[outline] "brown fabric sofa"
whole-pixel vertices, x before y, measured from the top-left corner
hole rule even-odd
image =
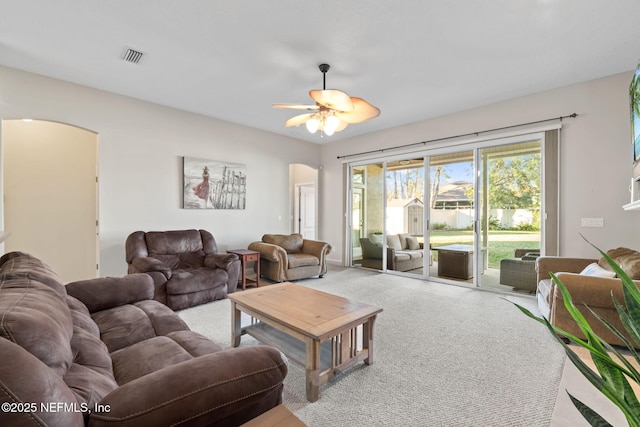
[[[605,259],[595,259],[543,256],[536,259],[536,266],[538,281],[537,296],[538,306],[541,312],[551,323],[580,338],[584,336],[571,317],[564,305],[564,301],[556,285],[549,276],[549,272],[553,272],[568,289],[576,306],[587,319],[595,332],[608,343],[616,345],[623,345],[622,341],[605,327],[591,312],[585,305],[610,323],[621,332],[626,333],[612,300],[612,295],[624,306],[624,301],[621,280],[617,278],[600,277],[578,274],[591,264],[596,263],[605,270],[611,270]],[[623,248],[618,248],[607,252],[639,286],[640,272],[640,253]],[[628,255],[632,255],[630,259],[624,260]]]
[[[327,270],[326,256],[333,249],[329,243],[315,240],[304,239],[301,234],[284,235],[280,234],[265,234],[260,242],[253,242],[249,245],[248,249],[257,251],[261,253],[261,262],[260,269],[261,275],[277,282],[295,280],[317,276],[323,277]]]
[[[153,278],[155,286],[154,299],[175,310],[181,309],[224,298],[236,290],[240,273],[241,264],[237,255],[217,253],[217,244],[210,232],[203,230],[177,230],[173,231],[153,231],[149,232],[137,231],[129,235],[126,241],[126,260],[128,264],[128,273],[147,273]]]
[[[153,300],[153,280],[146,274],[129,275],[122,278],[102,278],[71,283],[64,286],[54,271],[40,260],[21,252],[12,252],[0,257],[0,399],[3,409],[0,413],[0,426],[162,426],[167,425],[204,426],[236,426],[280,404],[287,367],[279,351],[272,347],[258,346],[222,350],[220,346],[193,331],[168,307]]]

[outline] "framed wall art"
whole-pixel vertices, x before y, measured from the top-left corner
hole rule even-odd
[[[188,157],[183,157],[183,208],[188,209],[246,209],[246,166],[242,164]]]

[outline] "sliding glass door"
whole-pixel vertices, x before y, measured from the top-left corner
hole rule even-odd
[[[474,167],[474,152],[469,150],[429,156],[429,175],[430,179],[429,196],[429,246],[431,253],[429,277],[473,283],[474,274],[474,249],[475,245],[474,222],[474,196],[475,192]]]
[[[555,161],[546,138],[557,146],[557,131],[531,136],[514,137],[425,150],[423,155],[390,158],[384,162],[350,165],[350,210],[351,265],[448,282],[454,282],[509,291],[530,292],[535,291],[535,257],[549,252],[558,228],[554,228],[544,245],[545,218],[556,218],[557,207],[548,201],[544,215],[543,204],[554,191],[544,192],[543,162]],[[546,167],[546,180],[552,187],[557,185],[557,169]]]
[[[535,258],[540,254],[541,247],[542,155],[541,140],[535,140],[478,149],[478,165],[479,235],[479,249],[482,254],[482,267],[480,271],[480,286],[523,292],[535,292],[536,286]]]
[[[425,275],[425,252],[424,248],[425,216],[424,202],[425,190],[425,175],[424,158],[420,157],[404,159],[386,162],[386,185],[385,214],[386,218],[385,229],[387,252],[387,269],[395,272],[422,277]]]
[[[424,205],[425,183],[424,162],[423,158],[412,158],[386,162],[352,166],[350,179],[351,191],[351,265],[379,270],[391,271],[421,277],[425,275],[424,244],[425,218]]]
[[[384,178],[384,163],[373,163],[350,167],[351,203],[351,265],[356,266],[381,270],[386,263],[386,258],[383,248],[384,204],[385,191]]]

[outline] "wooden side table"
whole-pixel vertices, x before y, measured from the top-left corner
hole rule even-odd
[[[260,272],[260,252],[251,250],[243,249],[234,249],[230,250],[227,250],[227,253],[235,254],[239,256],[241,264],[241,279],[242,289],[245,290],[247,284],[255,284],[257,288],[261,285],[259,284]],[[255,262],[254,269],[256,273],[256,279],[254,280],[247,277],[247,262]]]

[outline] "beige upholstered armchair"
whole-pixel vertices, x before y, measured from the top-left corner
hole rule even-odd
[[[294,280],[317,276],[322,277],[327,271],[326,255],[331,251],[330,243],[314,240],[304,239],[301,234],[284,235],[280,234],[265,234],[260,241],[251,243],[248,248],[261,253],[261,275],[274,281],[279,282]]]
[[[624,305],[624,301],[621,280],[615,277],[608,264],[604,259],[598,259],[555,257],[546,256],[537,258],[536,267],[539,282],[537,290],[538,306],[542,315],[548,318],[551,323],[581,338],[585,337],[565,307],[563,298],[555,283],[551,279],[549,273],[553,272],[569,291],[576,306],[589,322],[596,334],[610,344],[619,345],[625,345],[620,339],[599,321],[595,317],[594,313],[607,321],[626,336],[627,335],[613,302],[612,297]],[[626,248],[608,250],[607,254],[640,286],[640,253]]]

